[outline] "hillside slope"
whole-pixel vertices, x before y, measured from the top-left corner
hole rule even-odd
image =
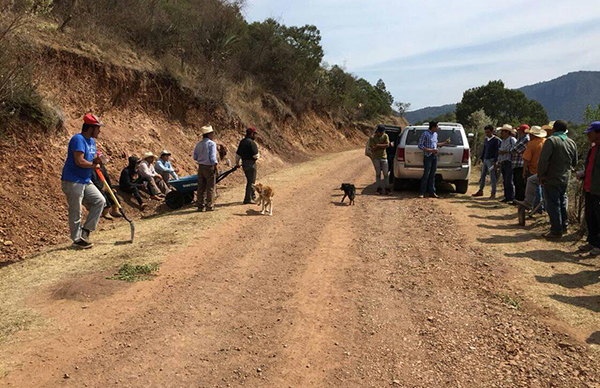
[[[456,104],[448,104],[446,105],[432,107],[428,107],[406,113],[405,117],[409,123],[416,123],[424,121],[428,119],[436,117],[456,110]]]
[[[258,176],[292,162],[305,160],[316,154],[360,146],[375,122],[356,123],[346,118],[339,118],[327,112],[307,111],[302,114],[294,113],[291,107],[269,93],[259,93],[243,85],[230,91],[225,104],[209,107],[196,97],[194,91],[176,83],[173,79],[133,64],[128,66],[111,62],[95,49],[86,50],[57,43],[47,44],[38,42],[33,57],[42,64],[39,90],[64,119],[64,126],[53,132],[29,121],[19,121],[9,128],[4,128],[0,142],[0,200],[4,204],[0,209],[0,264],[17,261],[47,245],[67,242],[67,214],[64,196],[60,188],[60,175],[69,137],[80,131],[82,114],[91,109],[101,116],[106,125],[102,130],[98,143],[103,152],[111,159],[107,167],[115,185],[129,155],[141,155],[148,150],[158,154],[163,148],[173,152],[173,161],[182,176],[195,174],[195,166],[191,156],[193,148],[200,137],[198,128],[209,123],[215,127],[219,143],[228,147],[231,159],[245,128],[251,125],[259,128],[260,134],[258,141],[262,157]],[[165,206],[156,202],[142,213],[127,195],[122,195],[128,214],[140,217],[168,211]],[[236,174],[224,184],[242,180],[241,174]],[[112,223],[102,220],[101,228],[110,228]],[[400,119],[388,118],[396,124],[402,124]]]
[[[583,122],[583,113],[587,105],[597,106],[600,102],[600,72],[583,71],[568,74],[560,77],[553,80],[523,87],[519,89],[529,98],[540,102],[546,110],[551,120],[564,119],[574,122],[579,123]]]
[[[528,99],[536,100],[542,104],[547,112],[550,120],[564,119],[576,123],[581,123],[583,119],[583,112],[588,104],[594,107],[600,104],[600,72],[594,71],[582,71],[570,73],[552,80],[522,87],[518,89],[524,93]],[[429,107],[406,113],[406,118],[411,124],[454,111],[457,104],[448,104],[440,106]]]

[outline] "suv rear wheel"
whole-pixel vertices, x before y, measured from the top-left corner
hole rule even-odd
[[[469,181],[467,180],[460,180],[455,182],[456,191],[461,194],[466,194],[468,190]]]

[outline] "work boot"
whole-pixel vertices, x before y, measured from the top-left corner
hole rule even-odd
[[[595,248],[595,247],[590,251],[589,255],[594,257],[599,256],[600,256],[600,248]]]
[[[482,190],[477,191],[476,193],[472,194],[472,197],[482,197],[484,194]]]
[[[110,215],[114,217],[121,217],[121,215],[118,207],[115,203],[111,208]]]
[[[549,232],[544,234],[543,236],[544,238],[554,240],[560,239],[564,236],[561,234],[555,233],[551,231]]]
[[[107,207],[105,207],[102,212],[102,214],[101,216],[108,220],[113,220],[113,218],[109,212],[110,209]]]
[[[588,243],[579,247],[578,248],[578,252],[590,252],[596,248],[592,245]]]
[[[72,246],[77,249],[88,249],[93,247],[93,244],[89,242],[82,239],[79,240],[74,242],[73,242]]]

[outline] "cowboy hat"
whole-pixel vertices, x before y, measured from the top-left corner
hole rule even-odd
[[[512,134],[516,133],[516,131],[512,126],[508,124],[504,124],[501,128],[498,129],[501,131],[507,131],[511,133]]]
[[[214,132],[213,127],[210,125],[209,125],[201,128],[201,134],[204,135]]]
[[[144,153],[143,159],[146,159],[151,157],[155,159],[156,159],[156,155],[154,155],[151,151]]]
[[[169,151],[165,150],[163,150],[160,155],[161,157],[165,155],[171,156],[172,155]]]
[[[540,128],[543,130],[552,130],[553,128],[553,121],[552,123],[545,125]]]
[[[539,126],[532,126],[530,130],[529,129],[529,134],[540,138],[545,138],[547,135],[547,131]]]

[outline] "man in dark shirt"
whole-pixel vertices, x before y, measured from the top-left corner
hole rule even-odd
[[[501,142],[501,141],[494,133],[494,128],[491,124],[485,127],[486,138],[484,140],[482,153],[477,163],[481,161],[483,163],[480,180],[480,188],[477,193],[473,194],[473,197],[480,197],[484,195],[483,190],[485,186],[487,175],[489,172],[491,183],[491,199],[495,199],[497,185],[496,164],[498,157],[498,152]]]
[[[256,139],[257,131],[255,127],[251,127],[246,130],[246,134],[245,138],[241,140],[236,153],[236,165],[241,165],[246,176],[247,182],[245,193],[244,204],[254,204],[255,195],[253,186],[256,181],[256,176],[257,172],[256,163],[260,156],[255,140]]]
[[[578,159],[577,154],[577,147],[574,141],[567,136],[567,131],[568,123],[563,120],[559,120],[554,123],[553,128],[549,131],[550,135],[547,139],[542,148],[538,164],[538,177],[544,189],[544,195],[547,213],[550,219],[551,230],[543,236],[552,239],[558,239],[562,237],[564,233],[568,231],[568,207],[567,190],[570,177],[570,170],[576,167]]]

